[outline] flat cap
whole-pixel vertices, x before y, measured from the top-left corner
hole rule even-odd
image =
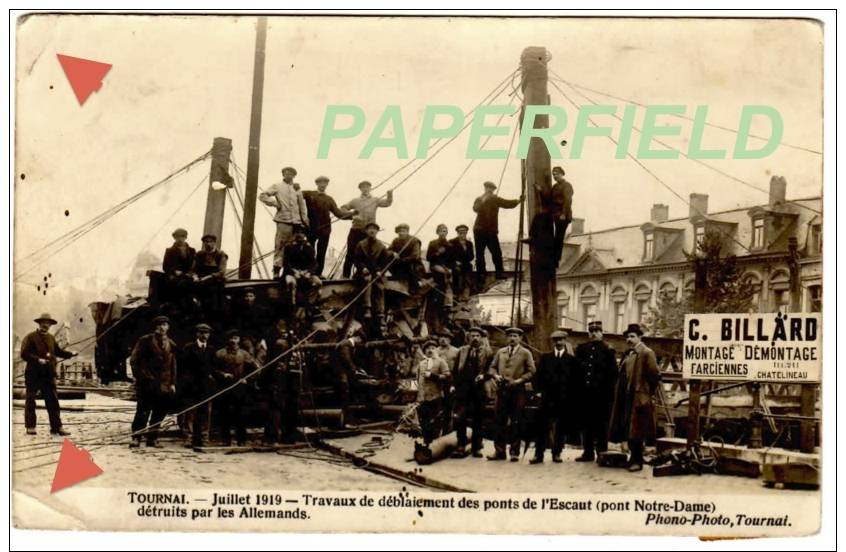
[[[285,167],[281,169],[281,171],[284,175],[285,172],[292,172],[296,177],[297,173],[297,172],[295,168],[288,166]]]
[[[151,322],[155,325],[162,323],[170,323],[170,318],[164,315],[160,315],[155,317]]]
[[[176,238],[177,237],[179,236],[186,237],[188,236],[188,233],[186,229],[182,228],[176,228],[172,233],[172,237]]]
[[[524,331],[520,328],[516,327],[511,327],[506,329],[505,333],[508,335],[512,334],[523,335]]]
[[[212,330],[211,326],[205,323],[200,323],[195,326],[195,332],[205,331],[206,332],[211,332]]]

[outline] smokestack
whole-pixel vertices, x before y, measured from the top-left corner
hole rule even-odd
[[[573,218],[571,222],[570,229],[570,234],[584,234],[584,227],[585,219],[581,218]]]
[[[690,199],[689,204],[690,202],[689,218],[693,218],[697,216],[706,216],[708,213],[708,200],[709,196],[707,194],[691,193],[689,197]]]
[[[782,176],[773,176],[770,181],[769,196],[769,207],[775,207],[785,202],[786,196],[786,179]]]
[[[653,204],[651,211],[650,222],[657,224],[665,222],[669,219],[669,209],[668,205],[662,204]]]

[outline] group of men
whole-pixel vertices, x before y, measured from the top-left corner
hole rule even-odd
[[[452,410],[458,445],[455,456],[467,456],[468,425],[471,431],[469,455],[481,458],[483,445],[482,425],[489,396],[494,396],[494,452],[487,457],[491,461],[519,461],[522,440],[535,440],[535,453],[530,464],[541,464],[551,440],[552,461],[559,464],[566,441],[580,435],[583,447],[579,462],[591,462],[608,449],[609,440],[626,444],[630,452],[628,467],[630,471],[642,470],[644,443],[655,437],[655,414],[652,398],[660,382],[655,353],[641,341],[643,333],[638,324],[631,324],[624,333],[629,347],[618,366],[615,350],[604,342],[601,322],[592,322],[587,329],[591,339],[575,348],[567,340],[567,331],[556,331],[550,336],[554,350],[540,354],[537,364],[532,353],[522,342],[523,331],[517,327],[506,330],[508,343],[494,353],[484,342],[482,328],[474,327],[467,330],[467,343],[458,349],[432,340],[424,345],[425,358],[418,364],[418,413],[424,446],[429,446],[444,426],[443,415]],[[526,408],[529,401],[529,383],[539,400],[533,436],[527,427]]]

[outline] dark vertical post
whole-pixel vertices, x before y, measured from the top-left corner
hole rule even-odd
[[[688,404],[687,445],[689,447],[696,445],[700,442],[700,420],[701,380],[695,379],[690,381],[688,388],[689,396]],[[694,274],[694,306],[693,311],[697,313],[703,313],[705,304],[705,291],[707,284],[707,269],[706,260],[700,257],[693,260]]]
[[[227,189],[219,185],[229,185],[228,178],[228,170],[232,148],[232,142],[229,138],[216,137],[213,142],[211,158],[211,166],[203,233],[217,235],[218,247],[222,247],[222,238],[224,213]],[[215,189],[214,182],[217,182],[219,189]]]
[[[262,112],[266,38],[267,18],[263,16],[258,18],[254,62],[253,89],[246,178],[244,205],[244,217],[242,229],[238,275],[240,279],[250,279],[252,270],[252,256],[254,239],[255,219],[258,185],[258,177]]]
[[[558,327],[556,276],[555,270],[549,268],[548,252],[541,251],[533,242],[530,247],[530,284],[532,296],[532,316],[534,329],[532,341],[535,346],[542,350],[547,348],[549,335]],[[525,175],[526,181],[525,190],[527,205],[527,218],[530,226],[535,217],[541,212],[541,192],[548,192],[551,185],[551,163],[550,154],[544,142],[538,138],[532,138],[527,155]],[[548,86],[547,50],[542,47],[528,47],[522,52],[521,59],[522,83],[521,87],[524,97],[524,105],[549,105]],[[533,128],[548,128],[549,120],[547,114],[535,117]],[[525,122],[521,117],[521,129]]]

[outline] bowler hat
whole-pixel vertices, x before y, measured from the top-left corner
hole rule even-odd
[[[630,333],[634,333],[640,336],[642,336],[644,333],[639,324],[635,323],[633,323],[628,325],[627,329],[625,330],[624,335],[628,335]]]
[[[186,237],[188,236],[188,231],[182,228],[178,228],[173,231],[172,236],[173,237],[175,238],[179,236]]]
[[[281,169],[281,171],[283,174],[287,171],[288,172],[293,172],[293,173],[296,177],[297,173],[297,172],[295,168],[288,166],[285,167]]]
[[[164,315],[160,315],[155,317],[152,321],[153,325],[157,325],[161,323],[170,323],[170,318]]]
[[[204,323],[200,323],[195,326],[195,332],[199,332],[203,331],[207,332],[211,332],[212,328],[208,324]]]
[[[35,322],[40,322],[44,321],[48,322],[52,325],[54,325],[58,323],[54,318],[52,318],[50,314],[45,312],[41,314],[38,318],[34,319]]]
[[[506,335],[515,334],[519,335],[523,335],[524,333],[525,332],[521,329],[516,327],[511,327],[505,330]]]
[[[217,236],[213,234],[206,234],[202,236],[201,240],[202,242],[211,241],[217,242]]]

